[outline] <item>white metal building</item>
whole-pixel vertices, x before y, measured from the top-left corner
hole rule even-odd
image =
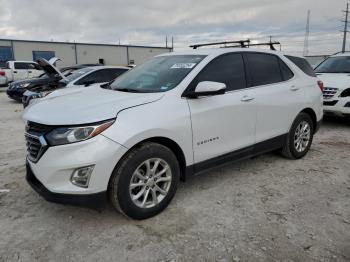
[[[35,61],[37,58],[42,57],[48,59],[55,56],[63,60],[58,63],[59,66],[68,66],[76,64],[99,63],[107,65],[118,65],[139,64],[156,55],[167,52],[171,52],[172,48],[162,47],[139,46],[129,45],[99,44],[63,42],[45,41],[16,40],[6,39],[0,39],[0,65],[9,60],[24,60]]]

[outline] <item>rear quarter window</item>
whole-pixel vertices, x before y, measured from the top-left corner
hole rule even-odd
[[[306,59],[300,57],[290,56],[284,56],[287,58],[292,62],[306,74],[312,77],[316,77],[316,75],[313,69],[309,63],[308,63]]]

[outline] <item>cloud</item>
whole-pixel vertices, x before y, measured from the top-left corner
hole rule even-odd
[[[250,38],[262,41],[268,40],[268,36],[272,35],[275,40],[281,41],[285,50],[302,53],[307,10],[311,8],[310,40],[309,47],[310,53],[326,53],[338,51],[341,44],[340,23],[341,11],[345,5],[345,1],[313,0],[248,0],[244,1],[236,0],[222,0],[218,1],[206,0],[180,0],[176,1],[156,0],[149,1],[143,0],[132,0],[128,1],[112,0],[97,1],[89,0],[0,0],[0,36],[6,38],[15,38],[41,40],[72,41],[106,43],[117,43],[120,39],[123,44],[156,45],[165,45],[165,35],[173,35],[175,39],[175,48],[184,50],[190,43],[233,39]]]

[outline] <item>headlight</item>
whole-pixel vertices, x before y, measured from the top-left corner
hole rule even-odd
[[[101,133],[113,124],[115,120],[109,120],[102,123],[83,126],[77,127],[60,127],[53,130],[46,135],[46,138],[49,144],[53,146],[66,144],[73,143],[86,140],[96,136]]]

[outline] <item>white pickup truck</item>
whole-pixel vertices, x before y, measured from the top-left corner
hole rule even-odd
[[[2,68],[0,68],[0,85],[5,85],[10,82],[31,78],[37,77],[42,74],[44,73],[44,72],[36,62],[30,61],[9,61],[6,63],[6,67]]]

